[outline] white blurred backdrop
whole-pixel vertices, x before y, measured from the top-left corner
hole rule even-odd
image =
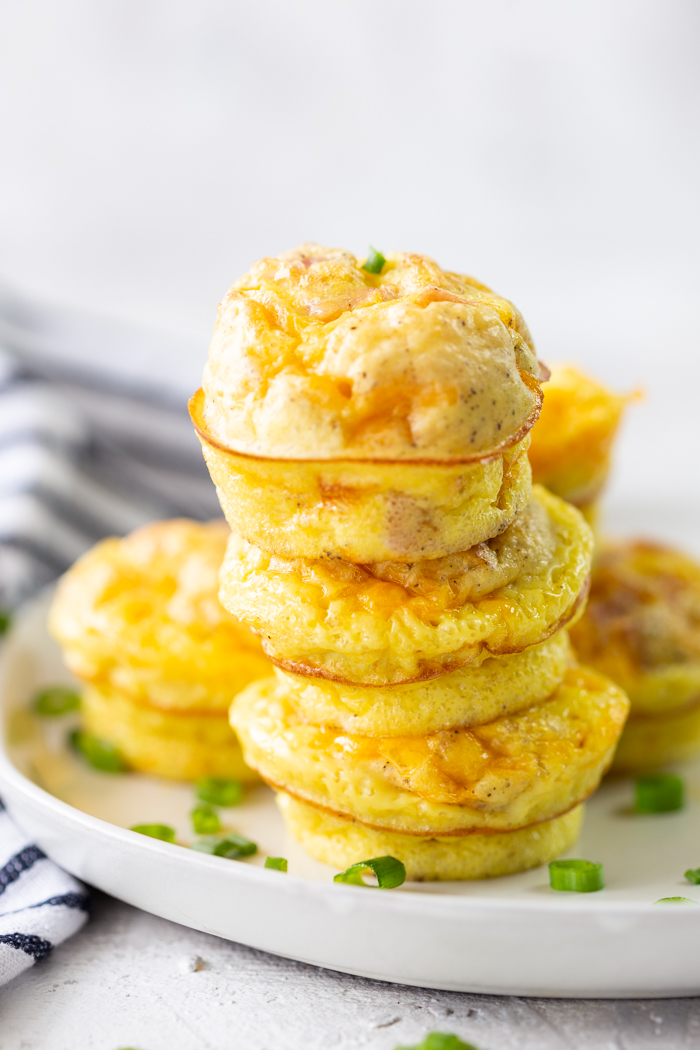
[[[700,508],[700,476],[695,457],[700,441],[700,326],[697,319],[700,224],[700,6],[692,0],[386,0],[0,0],[0,277],[27,295],[147,324],[177,336],[171,358],[163,357],[162,382],[196,386],[219,298],[252,260],[311,239],[363,252],[370,242],[382,250],[407,249],[427,253],[449,268],[470,272],[520,305],[545,360],[573,359],[622,390],[644,385],[648,400],[629,412],[611,501],[621,524],[636,527],[638,508],[662,501]]]

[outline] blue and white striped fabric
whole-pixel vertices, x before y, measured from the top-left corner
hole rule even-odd
[[[54,310],[16,298],[0,287],[0,607],[12,609],[65,569],[104,535],[123,534],[154,519],[183,516],[202,520],[220,515],[220,508],[187,412],[186,396],[196,388],[201,367],[201,349],[178,346],[177,341],[112,322]]]
[[[16,827],[0,800],[0,986],[6,983],[44,957],[56,946],[78,931],[87,919],[88,896],[84,886],[57,866]]]

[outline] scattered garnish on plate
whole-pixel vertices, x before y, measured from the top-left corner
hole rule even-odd
[[[380,274],[386,262],[385,257],[373,247],[370,245],[370,254],[362,267],[363,270],[369,273],[378,275]]]
[[[334,875],[334,881],[344,883],[361,886],[370,886],[371,884],[365,882],[363,876],[369,872],[373,873],[377,878],[379,888],[395,888],[404,883],[406,876],[406,869],[402,862],[391,856],[374,858],[351,865],[346,871]]]
[[[196,834],[203,835],[219,832],[221,827],[219,818],[216,812],[210,806],[204,805],[197,807],[191,811],[191,816],[193,828]]]
[[[558,891],[591,892],[603,889],[605,884],[602,864],[583,860],[560,860],[549,863],[550,883],[551,888]]]
[[[264,868],[279,871],[286,873],[288,868],[288,862],[286,858],[268,856],[265,861]]]
[[[662,898],[654,902],[655,904],[668,903],[687,903],[696,904],[697,902],[691,899],[685,897],[679,896],[670,897]]]
[[[166,842],[174,843],[176,835],[175,829],[167,825],[156,823],[151,824],[142,824],[133,826],[129,829],[140,834]]]
[[[51,717],[60,716],[80,708],[80,697],[74,688],[63,686],[53,686],[41,690],[36,693],[32,702],[32,709],[34,713],[43,717]]]
[[[696,885],[700,884],[700,867],[695,869],[688,869],[684,874],[687,881],[691,883]]]
[[[12,620],[11,615],[8,610],[0,609],[0,637],[7,632],[11,624]]]
[[[457,1036],[451,1033],[432,1032],[428,1034],[424,1040],[419,1044],[410,1047],[404,1046],[396,1047],[395,1050],[478,1050],[473,1044],[465,1042]]]
[[[241,782],[237,780],[215,777],[205,777],[196,781],[195,788],[196,797],[200,800],[217,806],[228,807],[236,805],[242,801],[244,794],[244,790]]]
[[[637,778],[635,782],[635,812],[645,814],[675,811],[683,808],[685,799],[684,781],[676,776],[668,774],[654,774]]]
[[[123,755],[114,745],[82,730],[75,730],[69,734],[69,739],[72,746],[81,753],[86,760],[95,768],[101,771],[113,773],[120,773],[128,771],[128,765]]]
[[[192,844],[192,849],[229,859],[237,859],[257,853],[257,845],[249,839],[235,833],[230,833],[225,835],[209,835],[203,837]]]

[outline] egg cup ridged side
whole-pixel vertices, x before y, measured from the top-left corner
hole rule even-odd
[[[551,636],[583,609],[593,545],[592,532],[577,509],[540,488],[533,490],[532,505],[546,524],[550,546],[542,557],[532,551],[533,568],[526,560],[504,586],[468,599],[456,598],[445,586],[436,598],[410,585],[392,581],[390,568],[352,567],[337,559],[288,561],[230,541],[221,571],[220,601],[228,610],[260,633],[266,653],[276,665],[294,673],[357,684],[382,685],[428,679],[472,663],[484,649],[494,656],[518,652]],[[456,582],[459,586],[475,569],[470,565]],[[509,532],[518,526],[517,520],[502,536],[507,544]],[[494,553],[483,550],[485,562]],[[432,571],[434,563],[428,561],[425,572]]]
[[[274,670],[281,688],[287,694],[297,711],[311,723],[334,725],[350,733],[373,736],[422,735],[448,728],[488,722],[497,717],[515,713],[549,697],[561,682],[572,658],[568,632],[561,630],[545,641],[512,655],[491,656],[484,650],[472,665],[426,681],[388,686],[356,686]]]
[[[175,780],[194,780],[206,776],[220,776],[250,782],[259,782],[257,774],[246,765],[240,745],[229,724],[227,716],[218,711],[165,711],[139,701],[106,685],[93,684],[85,685],[82,694],[82,714],[85,730],[117,746],[133,770]]]
[[[200,390],[190,402],[190,410],[228,525],[254,545],[267,552],[290,558],[339,557],[351,562],[394,560],[408,562],[426,558],[439,558],[488,539],[504,531],[527,503],[531,493],[531,473],[528,457],[529,433],[494,453],[466,462],[433,461],[325,460],[264,459],[225,448],[208,432],[203,416],[203,394]]]
[[[360,823],[329,813],[282,792],[278,792],[277,801],[290,833],[315,860],[342,869],[372,857],[388,855],[395,857],[405,865],[407,879],[419,881],[474,880],[518,873],[549,862],[571,848],[578,837],[584,814],[584,805],[578,805],[567,813],[534,826],[500,834],[477,834],[461,837],[421,837],[365,827]]]
[[[248,762],[274,787],[338,815],[379,829],[416,835],[446,836],[511,831],[553,819],[585,800],[596,787],[609,766],[629,708],[627,698],[612,682],[584,668],[571,668],[550,699],[519,714],[496,719],[484,725],[447,730],[423,737],[375,738],[349,735],[333,727],[312,725],[303,720],[274,678],[253,685],[235,698],[230,720],[240,739]]]

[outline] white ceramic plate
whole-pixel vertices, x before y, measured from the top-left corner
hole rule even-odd
[[[268,788],[255,789],[241,806],[226,811],[228,825],[258,842],[260,854],[246,861],[229,861],[150,839],[127,830],[134,823],[161,822],[176,826],[181,842],[190,841],[188,814],[194,800],[189,787],[135,774],[113,776],[88,769],[64,744],[71,719],[37,720],[27,706],[37,687],[69,680],[45,628],[46,598],[29,607],[19,619],[4,648],[0,678],[4,726],[0,751],[0,791],[12,815],[53,859],[80,878],[129,903],[179,923],[284,956],[338,970],[406,984],[474,992],[586,997],[686,996],[700,993],[700,907],[689,904],[654,904],[660,897],[685,896],[700,902],[700,888],[685,883],[683,871],[700,865],[700,766],[685,769],[690,803],[683,812],[637,818],[630,813],[631,784],[627,781],[606,785],[589,804],[584,831],[573,855],[603,862],[608,888],[592,895],[551,892],[546,868],[495,880],[472,883],[407,884],[393,892],[334,884],[332,870],[311,860],[288,838]],[[262,868],[266,854],[289,858],[288,875]]]

